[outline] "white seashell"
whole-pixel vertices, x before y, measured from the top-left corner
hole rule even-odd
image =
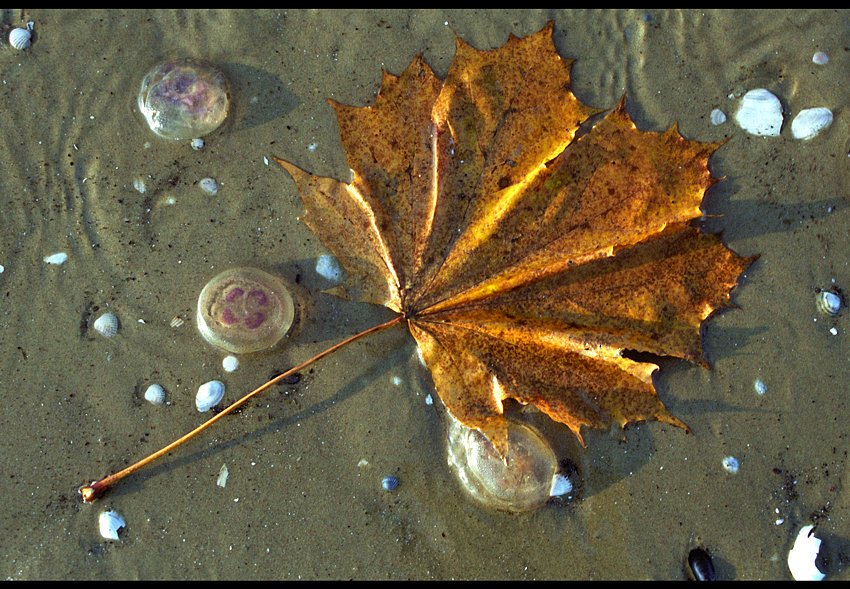
[[[134,180],[133,185],[136,190],[141,194],[145,194],[146,190],[146,185],[143,179],[142,178],[138,178]]]
[[[158,384],[151,384],[146,390],[144,394],[144,398],[149,402],[154,405],[159,405],[163,403],[165,399],[165,394],[164,390],[162,386]]]
[[[716,108],[711,111],[710,116],[711,123],[714,125],[718,125],[722,124],[726,122],[726,117],[725,113],[721,110]]]
[[[733,474],[737,474],[739,471],[739,462],[735,457],[731,456],[726,456],[722,461],[722,466],[728,473]]]
[[[813,527],[811,524],[801,529],[788,555],[788,566],[792,577],[798,581],[821,581],[826,576],[817,567],[815,563],[820,547],[822,541],[811,534]]]
[[[751,90],[744,95],[735,114],[735,120],[741,128],[750,133],[761,136],[779,136],[783,120],[782,107],[778,98],[767,90],[762,88]]]
[[[225,488],[226,484],[229,474],[226,464],[223,464],[219,472],[216,484],[220,487]]]
[[[222,399],[224,395],[224,385],[221,381],[213,380],[201,385],[198,390],[195,401],[198,412],[205,412],[216,406]]]
[[[832,292],[823,290],[816,295],[816,307],[823,313],[829,315],[837,315],[841,306],[841,300],[840,296]]]
[[[827,108],[820,107],[801,110],[791,123],[791,131],[794,138],[806,140],[813,138],[821,131],[827,128],[833,122],[833,113]]]
[[[124,519],[116,512],[111,510],[100,512],[98,520],[100,534],[104,538],[110,540],[119,540],[118,533],[119,529],[127,527]]]
[[[93,324],[94,329],[100,334],[105,337],[112,337],[117,333],[119,326],[118,318],[113,313],[104,313]]]
[[[222,365],[223,369],[227,372],[233,372],[238,368],[239,362],[237,356],[229,355],[222,359]]]
[[[207,177],[199,180],[199,186],[201,190],[212,196],[214,196],[217,192],[217,182],[213,178]]]
[[[317,260],[315,268],[317,273],[324,278],[332,282],[340,282],[343,277],[343,271],[337,259],[331,255],[322,255]]]
[[[754,388],[755,392],[759,395],[764,395],[767,391],[766,385],[762,380],[757,378],[754,382]]]
[[[23,28],[13,28],[9,35],[9,42],[15,49],[22,50],[30,47],[32,34],[30,30]]]
[[[824,65],[828,63],[829,59],[826,53],[819,51],[813,54],[812,61],[813,63],[819,65]]]
[[[67,260],[68,256],[65,252],[59,252],[45,257],[44,256],[43,261],[49,264],[57,265],[61,265]]]
[[[195,150],[199,150],[203,149],[204,145],[204,143],[203,139],[197,138],[193,138],[190,143],[191,147]]]
[[[178,316],[174,316],[170,322],[170,326],[174,328],[180,327],[184,324],[184,320],[180,317]]]

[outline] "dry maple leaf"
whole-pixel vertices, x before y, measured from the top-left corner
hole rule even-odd
[[[351,107],[333,102],[353,179],[350,183],[314,176],[285,161],[277,160],[295,180],[307,212],[304,221],[342,261],[350,277],[334,294],[386,306],[404,316],[446,408],[464,425],[480,429],[503,454],[506,437],[503,399],[531,403],[581,437],[581,426],[603,427],[651,418],[688,429],[663,406],[653,387],[651,374],[658,366],[622,357],[623,349],[684,358],[704,365],[699,326],[714,310],[729,305],[729,292],[753,258],[743,258],[725,248],[718,236],[701,233],[687,223],[699,216],[704,191],[715,182],[708,169],[708,158],[720,144],[685,140],[674,127],[663,133],[638,131],[621,103],[582,137],[574,139],[580,124],[597,111],[580,103],[570,91],[570,61],[561,59],[551,41],[552,24],[526,38],[511,37],[502,48],[480,52],[457,38],[457,53],[444,82],[419,57],[398,77],[384,73],[381,89],[372,107]]]
[[[293,177],[304,200],[307,224],[342,261],[350,278],[333,292],[348,298],[387,306],[400,316],[352,336],[270,380],[170,444],[118,472],[79,488],[83,501],[93,501],[111,485],[181,445],[272,385],[359,338],[406,320],[447,409],[464,425],[480,429],[504,457],[508,437],[502,402],[508,398],[532,404],[571,429],[581,442],[581,427],[655,419],[687,429],[657,398],[650,375],[658,366],[621,356],[625,349],[684,358],[704,365],[699,326],[712,312],[730,304],[729,291],[754,258],[743,258],[726,249],[717,235],[702,234],[688,223],[699,216],[704,192],[713,182],[707,160],[720,144],[684,140],[675,127],[663,133],[639,132],[621,104],[577,139],[578,127],[597,111],[580,103],[569,90],[570,61],[562,60],[552,45],[552,24],[522,40],[513,36],[497,51],[479,51],[457,39],[457,53],[444,82],[419,57],[398,78],[385,73],[377,99],[372,107],[350,107],[333,102],[353,179],[350,183],[315,176],[275,157]]]

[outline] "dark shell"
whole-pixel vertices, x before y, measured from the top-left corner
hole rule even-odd
[[[707,551],[702,548],[698,547],[690,551],[687,559],[689,570],[694,580],[701,581],[712,581],[716,580],[716,576],[713,562]]]

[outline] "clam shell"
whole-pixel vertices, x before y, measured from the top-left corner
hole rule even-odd
[[[151,384],[146,390],[144,394],[144,398],[149,402],[154,405],[159,405],[163,403],[165,399],[165,392],[162,386],[158,384]]]
[[[236,370],[239,366],[239,362],[237,357],[233,355],[229,355],[222,359],[222,365],[223,369],[227,372],[232,372]]]
[[[344,277],[344,272],[339,263],[336,257],[329,255],[321,255],[317,260],[315,269],[318,274],[330,282],[337,283],[342,281]]]
[[[214,380],[203,384],[199,388],[195,398],[196,407],[199,412],[205,412],[216,406],[222,400],[225,390],[224,384],[220,381]]]
[[[46,263],[56,265],[60,265],[67,261],[68,257],[67,253],[63,252],[57,252],[57,253],[46,256],[42,259]]]
[[[119,529],[126,527],[126,524],[121,515],[114,511],[109,510],[101,512],[98,518],[99,531],[102,537],[109,540],[119,540],[118,533]]]
[[[812,535],[814,526],[808,524],[800,530],[788,555],[788,567],[792,577],[796,580],[801,581],[807,580],[812,581],[821,581],[825,576],[816,566],[816,560],[820,550],[822,540]]]
[[[782,107],[778,98],[766,89],[761,88],[751,90],[744,95],[735,114],[735,120],[742,129],[752,134],[762,136],[779,136],[783,122]]]
[[[93,324],[94,329],[101,335],[105,337],[113,337],[117,333],[119,326],[118,318],[113,313],[104,313]]]
[[[827,315],[837,315],[841,306],[841,300],[840,296],[832,292],[824,290],[817,293],[816,298],[816,306],[821,312]]]
[[[218,188],[216,180],[210,177],[205,177],[199,181],[199,186],[202,191],[212,196],[216,195]]]
[[[833,113],[827,108],[820,107],[801,110],[793,120],[791,124],[791,131],[794,138],[799,139],[808,140],[813,138],[832,123],[833,119]]]
[[[9,35],[9,42],[15,49],[22,50],[30,47],[32,34],[29,30],[22,28],[13,28]]]

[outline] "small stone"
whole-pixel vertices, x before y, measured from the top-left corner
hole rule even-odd
[[[385,491],[389,492],[394,490],[398,485],[399,481],[396,477],[392,475],[387,475],[382,480],[382,487]]]

